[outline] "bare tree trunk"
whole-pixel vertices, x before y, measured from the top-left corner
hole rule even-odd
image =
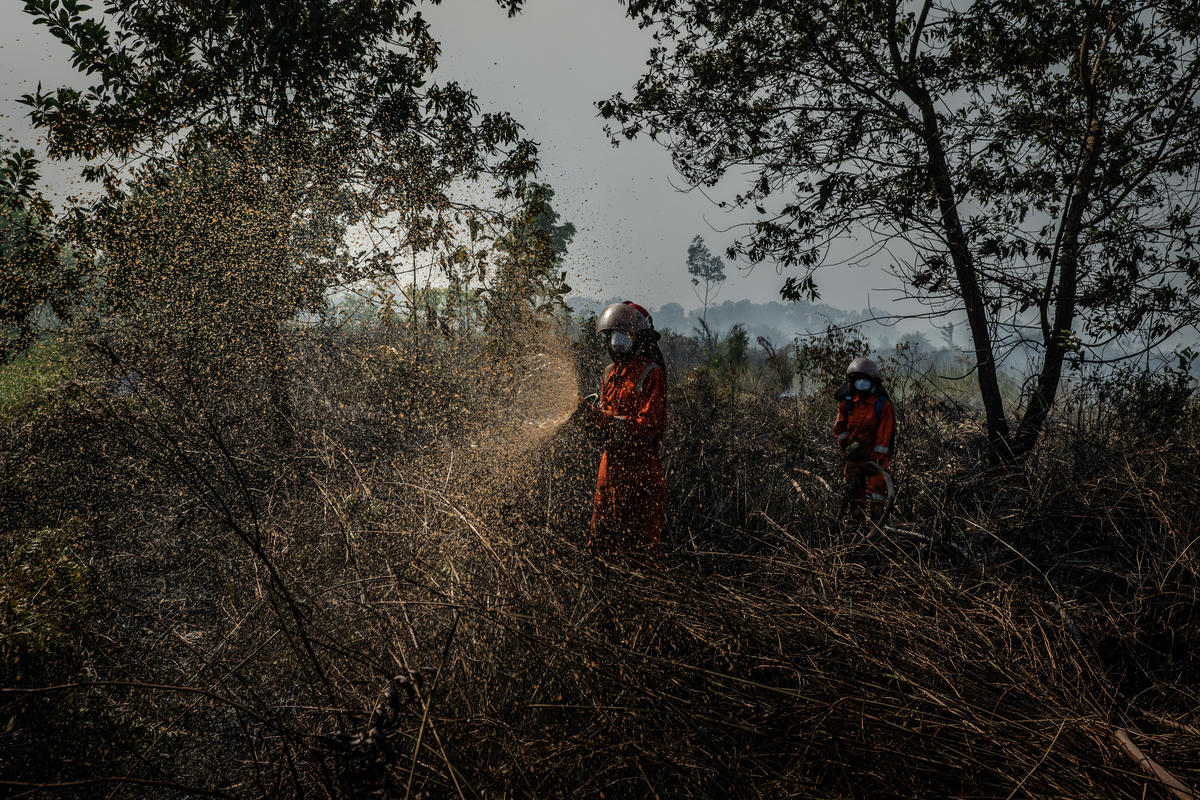
[[[941,229],[945,237],[971,334],[982,402],[985,410],[988,438],[994,459],[1004,462],[1012,461],[1013,455],[1010,446],[1008,425],[1001,396],[988,316],[974,263],[957,209],[957,199],[944,148],[934,103],[928,91],[919,82],[914,71],[922,30],[933,2],[925,0],[905,60],[896,37],[898,4],[891,2],[888,28],[888,42],[895,79],[906,96],[921,112],[919,131],[925,143],[930,180],[939,205]]]
[[[1064,359],[1069,350],[1076,305],[1083,214],[1090,201],[1089,192],[1100,157],[1102,137],[1101,124],[1093,109],[1090,116],[1081,169],[1063,221],[1060,256],[1057,263],[1058,282],[1053,323],[1044,333],[1046,350],[1041,371],[1016,435],[1014,451],[1020,458],[1032,450],[1054,403],[1060,383]]]
[[[1083,94],[1087,102],[1087,122],[1079,168],[1072,193],[1064,213],[1059,237],[1061,244],[1051,261],[1050,274],[1052,280],[1056,267],[1058,271],[1057,293],[1053,299],[1055,311],[1053,323],[1047,327],[1043,316],[1045,353],[1042,368],[1017,432],[1015,450],[1019,458],[1028,454],[1036,443],[1056,398],[1066,354],[1070,349],[1076,306],[1081,249],[1080,242],[1083,215],[1090,202],[1090,192],[1103,147],[1103,130],[1099,115],[1099,94],[1095,81],[1114,23],[1110,16],[1108,32],[1099,43],[1094,61],[1089,62],[1089,43],[1092,25],[1099,17],[1102,0],[1095,0],[1088,14],[1079,51],[1078,74]],[[1051,300],[1048,289],[1044,302],[1049,304]]]
[[[986,415],[988,439],[995,457],[1002,461],[1010,461],[1013,455],[1010,446],[1008,425],[1004,410],[992,344],[989,321],[972,256],[967,244],[960,217],[932,100],[927,92],[919,86],[909,85],[905,91],[922,112],[922,134],[926,143],[930,177],[939,205],[942,229],[945,236],[971,333],[981,397]]]

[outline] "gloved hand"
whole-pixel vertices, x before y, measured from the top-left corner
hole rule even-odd
[[[578,396],[577,407],[575,413],[584,424],[598,428],[605,421],[606,416],[594,402],[594,395],[588,397]]]
[[[843,452],[846,459],[851,461],[860,460],[866,455],[860,441],[853,441],[844,448]]]

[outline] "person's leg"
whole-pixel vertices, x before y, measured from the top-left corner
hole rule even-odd
[[[613,476],[609,469],[607,454],[602,457],[598,475],[597,484],[593,500],[593,511],[589,528],[588,548],[594,553],[611,553],[619,549],[620,527],[619,511],[617,494],[611,480]]]
[[[883,474],[877,470],[872,469],[871,474],[867,476],[865,493],[869,511],[870,519],[877,521],[881,519],[887,500],[887,481]],[[884,470],[890,469],[886,458],[879,463]]]

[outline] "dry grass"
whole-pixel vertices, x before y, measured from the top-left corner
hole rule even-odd
[[[583,549],[596,457],[565,417],[577,388],[570,347],[550,337],[526,357],[502,364],[470,342],[450,343],[397,330],[309,337],[295,349],[296,438],[286,458],[257,437],[239,437],[188,418],[184,399],[105,405],[93,436],[110,444],[101,474],[120,487],[122,503],[96,499],[88,511],[89,588],[95,610],[71,636],[80,661],[66,670],[5,671],[1,778],[8,793],[120,797],[205,791],[231,796],[380,797],[1140,797],[1163,793],[1112,740],[1117,727],[1184,784],[1200,785],[1194,471],[1200,439],[1192,428],[1135,440],[1114,431],[1053,430],[1028,468],[1002,473],[979,468],[976,423],[915,399],[904,409],[895,522],[884,530],[843,531],[836,522],[838,473],[827,444],[833,407],[820,399],[776,400],[726,390],[699,375],[673,388],[668,441],[669,559],[664,573],[596,560]],[[44,791],[27,785],[93,781]]]

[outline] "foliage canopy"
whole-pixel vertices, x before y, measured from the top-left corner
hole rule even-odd
[[[1055,398],[1063,367],[1161,345],[1200,317],[1200,272],[1196,184],[1200,150],[1199,58],[1200,16],[1193,4],[1171,0],[1146,6],[1103,0],[1010,0],[966,5],[930,0],[703,0],[630,0],[628,14],[653,31],[657,43],[632,97],[617,95],[599,104],[601,115],[615,122],[614,139],[645,134],[666,143],[681,174],[694,186],[713,186],[732,172],[751,176],[735,203],[756,210],[759,218],[733,249],[752,263],[769,261],[793,271],[782,288],[784,297],[817,296],[815,272],[838,254],[837,240],[854,240],[861,251],[850,260],[888,259],[904,292],[929,304],[934,314],[966,312],[992,443],[1001,456],[1031,448]],[[996,378],[996,363],[1012,353],[1035,353],[1041,360],[1015,436],[1010,433]]]
[[[90,159],[85,176],[104,181],[110,193],[118,193],[124,167],[136,160],[168,160],[196,146],[256,147],[260,151],[265,181],[273,180],[273,163],[292,173],[300,164],[329,173],[320,179],[354,187],[356,220],[403,218],[401,248],[424,249],[445,236],[454,212],[463,207],[448,192],[455,181],[494,180],[501,196],[519,195],[536,164],[536,148],[509,114],[479,112],[476,96],[456,82],[429,83],[441,50],[414,0],[290,0],[156,3],[145,0],[108,0],[99,18],[81,0],[27,0],[24,10],[69,48],[75,68],[97,82],[84,92],[67,87],[25,95],[35,125],[45,131],[51,157]],[[390,252],[362,266],[383,268]],[[515,14],[519,0],[501,0],[500,5]]]

